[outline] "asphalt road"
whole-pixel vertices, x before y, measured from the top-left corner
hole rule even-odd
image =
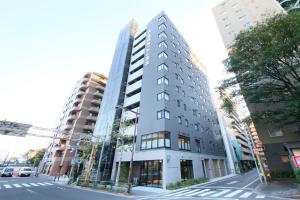
[[[104,193],[82,189],[73,188],[60,185],[52,182],[52,180],[40,178],[32,177],[22,177],[4,178],[0,177],[0,200],[116,200],[129,199],[127,196],[123,197],[119,195],[110,194],[108,193]]]
[[[184,189],[178,190],[160,195],[156,195],[149,197],[141,197],[136,199],[141,200],[164,200],[175,199],[188,200],[192,199],[211,200],[252,200],[256,199],[269,200],[278,200],[283,198],[274,197],[258,193],[253,189],[260,183],[259,181],[257,173],[254,169],[252,171],[216,182],[204,184]]]

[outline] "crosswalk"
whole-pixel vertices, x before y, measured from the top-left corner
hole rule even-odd
[[[20,183],[6,184],[8,183],[4,184],[0,184],[0,190],[3,189],[7,189],[22,188],[39,187],[48,186],[52,186],[55,184],[48,182],[33,182],[35,183],[31,182],[33,183]]]
[[[216,198],[217,199],[222,198],[227,199],[225,198],[232,199],[230,198],[243,199],[261,199],[265,198],[265,196],[260,194],[258,194],[250,190],[243,189],[225,188],[188,188],[190,189],[185,189],[172,192],[154,197],[147,197],[139,198],[139,200],[156,199],[159,197],[159,199],[178,199],[181,197],[206,197],[212,199]]]

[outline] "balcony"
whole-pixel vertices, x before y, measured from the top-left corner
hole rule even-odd
[[[146,37],[146,33],[148,32],[143,33],[137,40],[134,40],[133,46],[140,42],[142,40]]]
[[[134,70],[144,64],[144,58],[135,63],[130,66],[129,72],[133,71]]]
[[[126,89],[126,94],[132,93],[131,92],[136,90],[142,87],[142,80],[140,80],[136,82],[131,85],[128,85]]]
[[[64,130],[71,130],[73,128],[73,124],[66,124],[62,126],[61,129]]]
[[[95,112],[99,112],[100,107],[91,107],[90,106],[89,111]]]
[[[93,99],[92,98],[91,103],[95,104],[100,105],[100,98],[99,100]]]
[[[97,92],[94,93],[94,96],[97,97],[102,97],[103,95],[103,94],[97,91]]]
[[[141,47],[145,46],[146,42],[146,40],[145,40],[139,44],[135,47],[134,47],[132,51],[133,53],[140,49]]]
[[[77,117],[76,113],[75,115],[70,115],[66,118],[67,122],[69,120],[75,120]]]
[[[95,125],[84,125],[83,128],[84,129],[92,130],[93,131],[95,127]]]
[[[78,111],[82,108],[79,106],[73,106],[71,109],[71,111]]]
[[[127,107],[131,105],[140,101],[140,93],[138,93],[130,97],[125,98],[124,105],[124,107]]]
[[[129,82],[141,76],[142,74],[143,76],[143,68],[140,69],[132,74],[131,73],[128,77],[128,82]]]
[[[97,120],[97,116],[87,116],[86,119],[89,120],[96,121]]]
[[[141,56],[144,55],[145,51],[145,49],[144,49],[140,51],[136,54],[131,57],[131,62],[132,62]]]

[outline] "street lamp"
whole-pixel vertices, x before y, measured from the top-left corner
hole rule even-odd
[[[133,146],[132,148],[130,164],[129,169],[128,180],[128,184],[127,193],[130,193],[131,191],[132,183],[131,179],[132,180],[133,161],[134,154],[135,150],[135,141],[137,125],[138,115],[139,117],[140,113],[126,108],[120,105],[116,106],[116,109],[119,108],[123,110],[128,111],[134,113],[136,117],[135,118],[135,124],[133,138],[132,142]]]

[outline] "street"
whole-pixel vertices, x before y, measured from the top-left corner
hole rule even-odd
[[[117,195],[105,193],[101,193],[87,190],[68,187],[56,184],[51,180],[42,178],[30,177],[20,177],[4,178],[0,177],[0,200],[82,200],[86,199],[91,200],[105,200],[109,199],[111,200],[128,199],[128,197],[124,197]]]
[[[259,181],[256,170],[251,171],[246,173],[242,175],[240,175],[230,178],[212,183],[204,184],[200,186],[195,186],[190,188],[178,190],[161,195],[149,197],[138,198],[138,200],[154,200],[161,199],[159,200],[170,199],[199,199],[203,200],[214,199],[260,199],[270,200],[277,199],[283,199],[278,197],[273,197],[255,192],[254,189],[260,182]]]

